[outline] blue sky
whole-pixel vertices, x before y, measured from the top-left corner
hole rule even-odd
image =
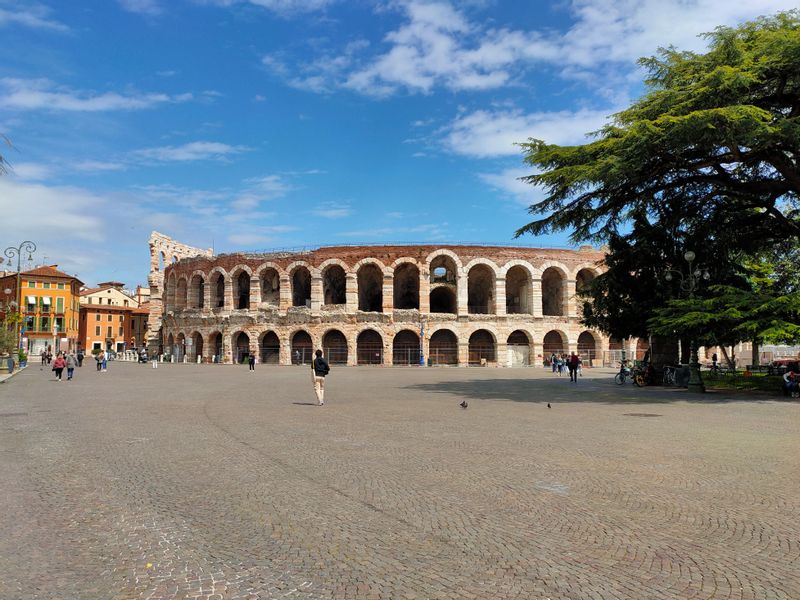
[[[184,242],[222,252],[330,244],[397,242],[511,242],[514,230],[529,221],[525,208],[542,195],[516,179],[527,172],[515,143],[533,137],[560,144],[577,144],[643,91],[636,59],[666,45],[702,51],[701,32],[794,7],[797,1],[663,0],[463,1],[271,0],[98,0],[90,2],[0,0],[0,35],[5,54],[0,64],[0,130],[15,146],[1,150],[14,171],[0,180],[0,243],[5,247],[29,238],[39,245],[36,262],[56,263],[90,284],[112,278],[133,286],[147,281],[149,233],[153,228]],[[567,246],[567,234],[516,240],[535,246]]]

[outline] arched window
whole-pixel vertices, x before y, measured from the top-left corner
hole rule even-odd
[[[532,314],[532,308],[530,300],[531,296],[531,278],[528,270],[521,266],[515,265],[509,269],[506,275],[506,310],[507,314]]]
[[[410,330],[402,330],[396,334],[393,340],[393,364],[398,365],[418,365],[420,357],[420,341],[417,333]]]
[[[186,308],[188,299],[187,280],[183,277],[177,281],[176,302],[176,308],[181,309]]]
[[[395,309],[419,309],[420,303],[419,295],[420,281],[420,275],[418,267],[412,263],[402,263],[394,269],[393,288],[393,301]]]
[[[212,275],[211,282],[212,287],[211,290],[212,295],[211,300],[211,308],[224,308],[225,302],[225,279],[223,273],[216,272]]]
[[[191,279],[189,293],[189,299],[188,304],[190,308],[203,308],[205,300],[204,298],[205,290],[205,284],[201,274],[195,274]]]
[[[249,359],[250,351],[249,347],[250,343],[249,336],[244,332],[239,332],[233,335],[232,346],[234,349],[234,361],[241,364],[245,362]]]
[[[291,360],[292,364],[299,365],[309,364],[313,357],[313,349],[312,340],[308,332],[300,330],[294,333],[291,339]]]
[[[280,277],[278,271],[273,268],[265,268],[261,273],[260,277],[261,285],[261,302],[274,306],[279,306],[280,302]]]
[[[496,361],[495,343],[492,333],[486,330],[477,330],[469,337],[469,365],[481,365],[485,366]]]
[[[342,332],[334,329],[327,332],[324,336],[322,342],[324,355],[330,364],[346,364],[348,357],[348,348],[346,338]]]
[[[516,330],[511,333],[507,339],[507,346],[509,358],[509,366],[527,366],[531,364],[531,346],[529,337],[523,330]]]
[[[457,314],[457,305],[456,292],[454,287],[446,286],[441,286],[432,290],[430,294],[430,313],[442,313]]]
[[[543,315],[548,316],[561,316],[565,315],[564,302],[564,278],[562,272],[558,269],[551,267],[544,271],[542,275],[542,303]]]
[[[444,313],[457,314],[457,268],[453,259],[447,255],[440,255],[433,258],[430,263],[430,287],[429,304],[431,313]]]
[[[261,340],[260,348],[261,352],[261,364],[279,364],[280,346],[279,338],[275,332],[270,331],[264,334]]]
[[[250,309],[250,274],[246,271],[242,270],[238,275],[233,278],[233,291],[235,307],[237,309]]]
[[[473,314],[495,314],[495,276],[493,271],[488,265],[482,264],[474,265],[469,271],[468,276],[468,313]]]
[[[367,312],[382,312],[383,308],[383,275],[379,267],[371,262],[362,266],[358,271],[357,280],[358,286],[359,310]]]
[[[555,331],[550,331],[544,336],[543,343],[543,351],[545,359],[549,359],[552,354],[561,355],[566,353],[568,349],[568,343],[565,335],[561,332],[553,330]]]
[[[577,347],[578,353],[583,363],[583,366],[593,366],[594,362],[598,357],[597,355],[596,342],[594,336],[591,332],[585,331],[578,336]]]
[[[458,365],[458,340],[456,336],[452,331],[446,330],[438,330],[431,335],[429,346],[429,357],[432,365]]]
[[[383,363],[383,341],[379,333],[370,329],[368,329],[361,332],[357,339],[357,364],[374,365]]]
[[[292,285],[292,305],[301,307],[310,306],[311,294],[311,278],[310,271],[305,266],[299,266],[293,271],[291,279]]]
[[[201,361],[203,355],[204,343],[202,335],[198,332],[194,332],[191,337],[192,342],[190,352],[187,348],[187,353],[188,359],[193,362],[197,362],[197,357],[201,357]]]
[[[209,344],[211,348],[213,353],[212,357],[212,361],[217,363],[222,362],[223,344],[222,334],[218,332],[214,332],[209,337]]]
[[[323,305],[342,305],[346,303],[346,277],[344,269],[339,264],[333,264],[327,266],[323,272],[322,278],[323,288]]]

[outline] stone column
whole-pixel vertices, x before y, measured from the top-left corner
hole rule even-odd
[[[292,304],[290,280],[288,275],[280,275],[279,292],[279,311],[285,313]]]
[[[391,366],[393,363],[393,339],[387,334],[384,338],[383,351],[382,364],[385,366]]]
[[[358,300],[357,277],[356,273],[348,273],[346,276],[346,313],[353,314],[358,310]]]
[[[419,309],[421,314],[430,314],[430,279],[428,274],[423,274],[421,271],[420,275],[419,286]]]
[[[212,308],[211,297],[212,299],[212,288],[214,287],[209,279],[205,284],[203,290],[203,302],[204,310],[211,310]]]
[[[468,314],[468,278],[466,274],[459,273],[457,280],[457,313],[459,316]]]
[[[533,316],[539,318],[543,317],[543,301],[542,282],[541,278],[533,278],[529,297],[530,299],[530,305],[531,309],[530,311]]]
[[[291,365],[291,339],[288,333],[283,339],[279,338],[279,365]]]
[[[563,280],[564,289],[563,287],[564,295],[563,304],[566,310],[565,315],[569,317],[574,317],[579,316],[578,314],[576,292],[576,280],[573,279]]]
[[[249,297],[250,309],[257,309],[261,301],[261,287],[259,279],[251,277],[250,282],[250,290]]]
[[[357,343],[355,338],[348,341],[348,351],[347,366],[357,366]]]
[[[233,283],[230,277],[226,275],[225,279],[224,300],[224,310],[229,311],[234,308],[233,287]]]
[[[393,275],[391,274],[384,273],[383,277],[382,296],[382,312],[390,314],[393,310],[394,305],[393,296]]]
[[[458,367],[465,367],[469,365],[469,341],[458,341]]]
[[[311,281],[311,312],[315,314],[319,314],[323,301],[323,284],[321,275],[317,274],[312,274]]]
[[[256,332],[247,331],[246,333],[250,336],[249,341],[249,350],[250,354],[256,357],[257,364],[261,364],[261,359],[258,336],[258,333]]]
[[[506,342],[502,342],[498,341],[496,345],[496,361],[498,367],[508,367],[508,346]]]
[[[506,309],[506,304],[507,300],[506,295],[506,280],[505,276],[497,276],[495,284],[495,314],[498,316],[504,316],[507,314]]]

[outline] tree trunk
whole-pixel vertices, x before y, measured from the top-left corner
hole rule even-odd
[[[650,359],[653,365],[658,372],[662,371],[664,366],[668,366],[675,365],[678,357],[678,341],[675,337],[657,336],[651,336],[651,343],[650,348],[651,352]]]
[[[686,339],[679,339],[680,351],[680,364],[690,364],[690,340]]]
[[[760,363],[760,347],[759,349],[760,344],[758,340],[754,339],[752,342],[752,364],[754,368],[759,367]]]

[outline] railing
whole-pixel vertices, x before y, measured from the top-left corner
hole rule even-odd
[[[420,351],[419,346],[400,346],[393,348],[393,358],[392,363],[395,365],[419,365]]]

